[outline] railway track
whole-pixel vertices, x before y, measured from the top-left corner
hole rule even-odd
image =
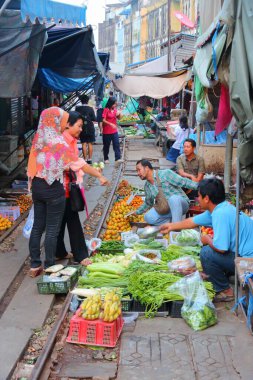
[[[127,144],[124,138],[123,142],[122,155],[125,159],[124,164],[121,164],[114,170],[110,187],[105,193],[107,193],[105,201],[105,195],[102,199],[102,204],[100,200],[93,211],[86,223],[93,225],[89,234],[94,237],[98,237],[104,232],[105,224],[108,214],[115,199],[115,194],[120,180],[123,175],[131,181],[131,178],[136,177],[135,166],[136,161],[132,155],[136,155],[136,152],[142,156],[151,159],[155,167],[159,166],[158,158],[150,156],[139,140],[137,145],[129,139]],[[60,342],[60,352],[65,346],[66,335],[68,331],[69,321],[70,316],[69,309],[72,298],[71,292],[69,293],[60,306],[60,310],[48,336],[46,342],[41,350],[33,367],[31,375],[27,378],[34,380],[41,379],[45,380],[62,379],[55,374],[55,366],[61,358],[59,359],[57,344]],[[71,344],[71,350],[72,358],[80,355],[80,347]],[[131,152],[129,152],[129,146],[131,146]],[[64,380],[69,378],[64,376]],[[11,379],[16,379],[16,377],[12,377]],[[100,215],[99,220],[98,219],[98,214]]]
[[[50,367],[52,367],[51,354],[54,349],[57,338],[62,332],[62,328],[67,318],[72,296],[70,292],[66,297],[62,305],[61,304],[61,309],[53,326],[47,338],[46,344],[44,346],[33,368],[31,375],[28,379],[48,379],[50,376]],[[111,183],[110,188],[107,190],[108,194],[106,203],[103,205],[103,209],[102,214],[98,222],[95,230],[92,234],[93,237],[99,237],[105,225],[106,218],[114,200],[116,190],[121,177],[123,172],[123,163],[115,168],[113,177]],[[125,153],[126,149],[125,139],[123,138],[122,157],[125,157]],[[93,218],[93,214],[96,214],[96,207],[86,222],[89,223],[89,220]],[[9,377],[14,379],[17,377]]]

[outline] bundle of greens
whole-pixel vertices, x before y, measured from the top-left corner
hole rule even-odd
[[[199,255],[201,249],[200,247],[182,246],[174,245],[170,244],[166,250],[162,251],[162,260],[167,262],[170,261],[174,260],[183,256],[193,256],[195,257]]]
[[[179,280],[180,276],[162,272],[157,271],[149,272],[142,272],[141,270],[137,270],[131,274],[129,278],[128,291],[132,294],[133,298],[137,300],[146,305],[145,315],[147,318],[154,317],[158,309],[162,304],[163,302],[175,300],[182,300],[183,298],[175,294],[170,293],[166,290],[168,286]],[[153,265],[147,264],[150,266],[155,266]]]
[[[170,301],[183,300],[183,297],[177,293],[168,291],[168,287],[182,278],[182,275],[168,273],[167,269],[167,264],[158,264],[154,265],[139,261],[133,261],[124,273],[124,278],[128,279],[128,292],[132,294],[133,298],[139,301],[146,306],[145,317],[153,317],[163,302]],[[212,300],[215,294],[212,284],[209,282],[204,282],[205,287],[210,297]]]

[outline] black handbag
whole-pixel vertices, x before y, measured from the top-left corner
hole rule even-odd
[[[85,202],[79,186],[76,181],[77,181],[76,173],[72,170],[70,169],[68,174],[69,174],[70,183],[69,184],[70,203],[72,211],[77,212],[83,211],[85,207]]]

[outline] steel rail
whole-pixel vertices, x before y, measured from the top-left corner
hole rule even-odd
[[[69,309],[70,303],[72,298],[72,294],[68,293],[60,313],[51,331],[48,336],[46,343],[43,348],[41,354],[36,362],[32,371],[30,379],[33,380],[39,380],[46,363],[53,349],[59,331]],[[123,167],[123,163],[120,163],[119,170],[112,188],[111,193],[106,203],[105,208],[100,220],[97,228],[94,235],[96,237],[98,237],[102,229],[114,197],[117,186],[122,173]],[[122,156],[125,157],[125,137],[123,140],[123,149]]]

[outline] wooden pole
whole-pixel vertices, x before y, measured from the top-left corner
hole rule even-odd
[[[224,177],[224,181],[225,193],[229,193],[230,186],[231,180],[232,165],[233,147],[233,137],[228,132],[227,137],[226,145],[225,158]]]

